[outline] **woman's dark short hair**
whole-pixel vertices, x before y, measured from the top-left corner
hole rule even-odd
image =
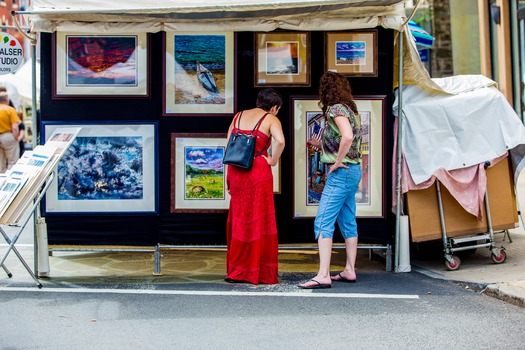
[[[282,103],[282,98],[280,94],[274,89],[270,88],[267,88],[260,91],[257,97],[256,106],[268,112],[273,106],[281,107]]]

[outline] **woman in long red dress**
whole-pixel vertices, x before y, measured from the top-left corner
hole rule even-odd
[[[229,283],[246,282],[254,284],[278,284],[278,239],[275,214],[273,191],[273,179],[271,167],[277,164],[285,146],[284,136],[280,121],[276,116],[282,104],[282,97],[273,89],[264,89],[258,95],[255,108],[237,113],[229,127],[228,140],[232,131],[239,129],[249,133],[258,124],[258,128],[253,132],[257,137],[253,167],[249,170],[233,166],[228,166],[227,177],[227,189],[231,197],[226,230],[227,238],[227,275],[225,279]],[[271,157],[268,153],[268,149],[274,139]]]

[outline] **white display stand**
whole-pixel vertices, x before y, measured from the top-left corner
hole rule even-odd
[[[9,245],[0,262],[0,264],[9,277],[13,277],[11,273],[4,264],[4,263],[11,251],[13,251],[40,289],[42,285],[36,276],[34,272],[33,272],[15,246],[17,241],[46,192],[55,176],[54,171],[51,171],[40,183],[36,184],[38,188],[41,188],[25,208],[23,218],[17,224],[9,225],[8,226],[17,228],[16,232],[11,239],[4,229],[4,225],[0,225],[0,232],[5,240]]]
[[[32,151],[25,153],[10,170],[4,174],[0,174],[0,232],[9,246],[1,259],[0,264],[9,277],[13,276],[4,263],[12,250],[17,256],[40,289],[42,285],[35,274],[27,264],[15,246],[16,243],[39,204],[55,177],[57,164],[82,128],[76,128],[57,128],[44,145],[39,145]],[[43,249],[47,250],[47,233],[44,242],[43,237],[40,233],[36,243],[39,247],[35,261],[40,262],[40,257],[47,253]],[[16,233],[10,238],[4,229],[7,226],[16,228]],[[35,224],[45,224],[41,218],[35,217]],[[49,269],[46,265],[47,270],[43,271],[43,275],[47,275]],[[34,227],[42,231],[41,227]]]

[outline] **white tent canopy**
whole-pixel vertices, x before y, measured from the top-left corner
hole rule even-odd
[[[31,8],[27,13],[31,14],[33,30],[51,32],[58,30],[83,32],[103,27],[105,32],[121,31],[122,29],[155,32],[165,30],[194,31],[226,30],[243,31],[270,31],[278,28],[292,30],[328,30],[382,27],[400,30],[403,23],[402,19],[405,15],[405,4],[409,0],[384,0],[368,1],[346,0],[208,0],[166,0],[161,3],[138,0],[112,1],[98,0],[33,0]]]
[[[164,0],[160,6],[157,2],[149,2],[142,0],[86,0],[81,2],[77,0],[33,0],[30,10],[17,13],[28,15],[33,32],[65,32],[118,34],[134,32],[148,32],[171,31],[185,32],[242,31],[272,31],[278,29],[286,30],[321,31],[361,29],[380,27],[397,30],[404,33],[405,37],[403,51],[403,81],[407,84],[417,84],[431,90],[445,91],[431,80],[419,57],[414,41],[406,24],[406,6],[409,0],[268,0]]]

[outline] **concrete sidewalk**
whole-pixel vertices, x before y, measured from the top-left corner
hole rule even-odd
[[[49,258],[50,270],[49,277],[39,279],[44,286],[92,285],[96,284],[129,285],[203,283],[222,284],[226,271],[224,249],[194,249],[162,249],[161,268],[161,275],[154,275],[154,252],[97,252],[87,251],[65,252],[55,252]],[[479,248],[473,253],[461,257],[462,261],[461,267],[455,271],[450,271],[445,267],[442,246],[436,243],[433,247],[427,247],[423,259],[417,256],[419,252],[412,252],[411,266],[413,271],[433,277],[471,285],[487,294],[517,305],[525,307],[525,231],[520,227],[509,232],[512,242],[502,233],[495,233],[495,243],[497,247],[504,246],[507,254],[507,262],[500,264],[493,263],[488,248]],[[318,267],[317,249],[280,249],[279,260],[280,279],[286,281],[290,275],[299,274],[309,275],[315,273]],[[34,282],[14,253],[12,251],[4,264],[14,275],[10,279],[0,268],[0,287],[16,285],[35,286]],[[377,250],[370,261],[369,250],[359,249],[357,265],[358,273],[368,273],[379,274],[386,273],[384,260],[373,258],[382,252]],[[31,269],[34,268],[33,258],[34,252],[31,244],[23,244],[17,248]],[[336,271],[344,266],[345,258],[344,249],[334,249],[331,270]],[[4,254],[7,244],[0,244],[0,254]]]
[[[443,244],[437,241],[434,251],[438,254],[427,254],[423,257],[418,257],[418,251],[411,251],[412,257],[411,263],[414,270],[438,278],[486,286],[484,293],[520,306],[525,307],[525,232],[522,219],[524,214],[523,210],[517,228],[509,230],[510,239],[502,232],[496,232],[494,236],[495,240],[494,244],[498,247],[504,247],[507,255],[506,263],[498,264],[492,263],[490,250],[486,248],[479,248],[472,254],[460,256],[462,262],[460,268],[455,271],[449,271],[444,264]],[[525,205],[525,175],[521,173],[516,187],[518,207]]]
[[[417,252],[412,252],[413,256],[411,262],[413,270],[437,278],[477,285],[487,294],[520,306],[525,307],[525,232],[522,226],[516,229],[509,230],[510,242],[508,237],[501,231],[494,234],[494,244],[498,247],[504,247],[507,255],[507,261],[498,265],[491,260],[491,251],[487,248],[478,248],[474,253],[466,254],[456,253],[461,258],[461,267],[455,271],[450,271],[446,268],[442,244],[435,243],[434,253],[430,254],[426,251],[425,257],[419,257]]]

